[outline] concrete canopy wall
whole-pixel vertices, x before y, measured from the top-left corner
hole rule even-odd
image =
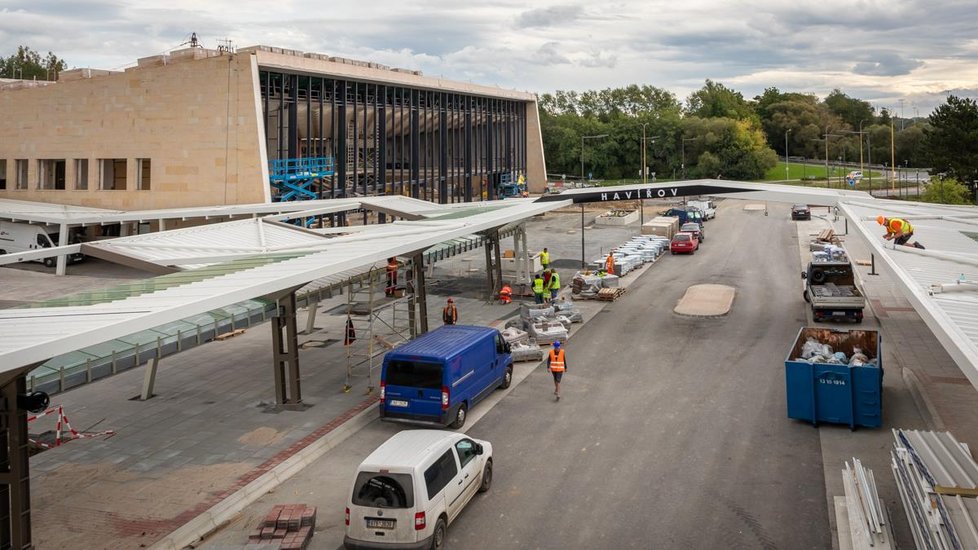
[[[202,53],[157,64],[89,78],[70,79],[40,88],[0,90],[0,158],[7,161],[7,188],[0,193],[3,198],[129,210],[265,202],[267,196],[260,119],[257,109],[257,69],[251,55],[217,55],[202,49]],[[126,159],[126,190],[100,190],[100,159]],[[40,189],[42,159],[65,159],[64,190]],[[137,189],[139,167],[136,159],[150,159],[150,191]],[[76,159],[88,159],[88,190],[76,190]],[[17,189],[16,159],[28,160],[27,189]]]

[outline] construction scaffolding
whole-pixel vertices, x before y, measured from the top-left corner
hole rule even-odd
[[[380,362],[375,360],[378,356],[412,338],[418,333],[413,312],[415,303],[410,266],[399,264],[397,270],[386,270],[373,267],[366,276],[355,282],[351,280],[348,285],[346,333],[344,339],[344,347],[346,351],[346,380],[343,391],[348,392],[352,389],[354,378],[359,376],[367,379],[366,395],[372,393],[374,388],[375,367],[380,367]]]

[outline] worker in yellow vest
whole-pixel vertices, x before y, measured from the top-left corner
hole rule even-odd
[[[557,297],[561,287],[560,278],[555,268],[550,270],[551,273],[549,282],[550,300],[555,301]]]
[[[542,268],[545,272],[549,268],[550,260],[550,255],[546,246],[540,253],[539,255]]]
[[[535,301],[535,303],[540,304],[544,303],[544,290],[545,292],[543,276],[540,274],[536,274],[533,283],[533,290]]]
[[[877,222],[885,227],[886,231],[884,239],[889,240],[893,240],[896,245],[907,245],[914,232],[913,226],[906,220],[899,218],[889,218],[882,216],[877,216]],[[908,246],[924,249],[924,247],[916,241]]]
[[[548,369],[551,373],[553,377],[555,390],[554,391],[555,400],[560,400],[560,383],[567,366],[565,356],[565,351],[561,349],[561,345],[559,341],[553,341],[553,350],[550,350],[547,362]]]

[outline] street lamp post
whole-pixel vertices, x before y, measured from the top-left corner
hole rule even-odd
[[[789,179],[789,175],[788,146],[788,135],[791,131],[790,127],[785,133],[785,165],[786,183]]]
[[[685,143],[688,141],[692,141],[698,139],[697,137],[693,137],[689,138],[682,138],[681,151],[681,175],[683,180],[687,179],[686,178],[685,159]]]
[[[581,265],[583,270],[586,266],[585,255],[585,238],[584,234],[585,226],[585,219],[584,204],[582,201],[581,206]],[[607,134],[583,136],[581,136],[582,143],[581,154],[581,172],[582,184],[584,180],[584,148],[585,140],[590,139],[597,139],[607,137]]]
[[[643,133],[642,138],[642,164],[641,168],[643,185],[648,183],[648,172],[646,155],[647,145],[647,141],[651,138],[654,147],[654,140],[660,137],[657,135],[647,139],[646,134],[646,128],[649,123],[643,123],[642,126]],[[644,225],[644,200],[640,198],[640,225]]]

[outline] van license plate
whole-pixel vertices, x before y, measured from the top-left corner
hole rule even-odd
[[[393,399],[391,400],[390,401],[390,406],[399,407],[406,407],[409,405],[407,401],[401,400],[397,400]]]
[[[394,529],[396,525],[396,520],[392,519],[388,519],[366,518],[366,524],[367,528],[390,529]]]

